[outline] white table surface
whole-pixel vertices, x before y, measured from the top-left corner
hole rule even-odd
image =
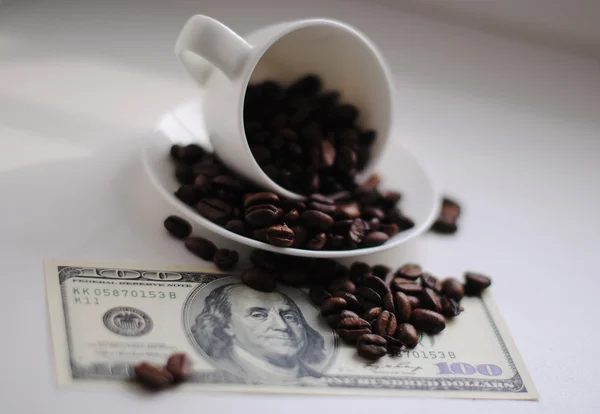
[[[249,1],[209,0],[147,1],[14,1],[0,8],[0,262],[4,270],[0,280],[0,319],[3,329],[0,344],[3,372],[0,376],[0,413],[177,413],[354,412],[372,411],[530,413],[598,412],[599,325],[597,315],[600,187],[600,63],[407,14],[393,8],[357,0]],[[494,279],[493,292],[541,395],[540,402],[482,401],[399,398],[347,398],[170,393],[149,397],[128,392],[88,392],[57,390],[53,373],[42,266],[43,259],[63,259],[190,264],[199,262],[157,228],[157,223],[143,219],[132,196],[144,134],[152,128],[161,113],[196,96],[196,88],[173,56],[173,43],[183,22],[193,13],[211,14],[242,33],[280,19],[314,16],[336,17],[359,27],[383,49],[395,75],[400,100],[397,112],[400,127],[380,169],[384,175],[394,174],[394,142],[401,142],[425,161],[438,185],[464,203],[460,234],[451,238],[429,235],[368,261],[397,265],[408,259],[420,262],[437,275],[458,275],[467,268],[488,272]]]

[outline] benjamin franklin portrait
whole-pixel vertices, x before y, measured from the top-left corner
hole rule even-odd
[[[305,377],[320,377],[319,368],[327,357],[326,342],[323,335],[310,326],[298,305],[286,294],[280,291],[266,293],[254,290],[238,282],[221,285],[213,289],[204,299],[202,308],[195,316],[191,330],[194,339],[202,350],[221,369],[240,377],[249,382],[266,383],[280,383],[293,382]]]

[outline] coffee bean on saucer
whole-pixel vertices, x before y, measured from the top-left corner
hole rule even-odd
[[[185,247],[191,252],[204,260],[208,261],[212,261],[214,256],[218,249],[211,241],[201,237],[187,237],[184,242]]]
[[[250,268],[243,271],[241,277],[242,282],[249,287],[253,289],[265,292],[270,292],[276,289],[276,279],[274,275],[259,268]]]
[[[384,233],[390,238],[400,232],[400,230],[399,226],[395,223],[391,223],[387,224],[381,224],[380,229],[380,231]]]
[[[239,259],[239,255],[237,251],[233,250],[225,249],[218,249],[214,255],[213,260],[214,264],[221,270],[229,270],[233,268],[237,263]]]
[[[199,145],[195,144],[190,144],[183,147],[180,147],[178,153],[178,159],[183,162],[187,164],[193,164],[203,158],[206,153]]]
[[[418,330],[431,334],[436,334],[440,332],[445,329],[446,325],[446,321],[443,315],[434,311],[426,309],[417,309],[412,312],[411,321],[412,325]]]
[[[378,359],[386,355],[387,351],[387,341],[382,336],[373,334],[367,334],[360,336],[357,340],[357,350],[359,355],[367,359],[374,360]]]
[[[436,233],[445,234],[451,234],[456,233],[457,229],[457,221],[460,215],[461,210],[459,205],[455,201],[448,198],[444,198],[442,204],[442,208],[439,216],[434,223],[431,229]]]
[[[264,204],[269,205],[279,205],[280,199],[278,195],[274,193],[270,192],[259,192],[257,193],[253,193],[247,194],[244,198],[244,208],[248,208],[254,205]]]
[[[396,272],[395,276],[407,279],[416,280],[423,274],[421,266],[414,264],[408,263],[399,268]]]
[[[293,245],[294,239],[294,231],[284,224],[282,225],[274,225],[268,228],[266,236],[267,240],[271,245],[279,247],[289,247]]]
[[[349,318],[345,318],[339,322],[337,329],[338,335],[347,343],[351,344],[355,344],[359,337],[365,334],[371,334],[371,326],[368,322],[363,319],[356,317],[351,317]]]
[[[289,211],[283,216],[283,222],[286,224],[292,224],[297,223],[300,219],[300,215],[298,211],[294,209],[293,209]]]
[[[192,227],[189,222],[182,218],[177,216],[169,216],[164,222],[164,226],[170,234],[176,238],[180,239],[184,239],[190,235],[192,231]]]
[[[442,283],[442,293],[448,297],[453,299],[459,301],[463,298],[464,294],[464,288],[462,284],[458,280],[454,278],[446,278]]]
[[[165,368],[153,365],[146,362],[142,362],[134,367],[135,376],[138,381],[145,386],[154,390],[158,390],[166,388],[172,384],[174,380],[173,375]]]
[[[169,357],[165,368],[172,374],[175,382],[179,383],[187,381],[191,373],[192,363],[190,358],[184,353],[175,353]]]
[[[466,281],[464,287],[465,294],[472,296],[478,296],[487,288],[491,285],[491,279],[483,274],[472,272],[465,272],[465,279]]]
[[[418,345],[419,341],[419,336],[418,332],[412,324],[408,323],[402,323],[397,326],[395,334],[395,338],[402,342],[407,349],[412,349]]]
[[[201,198],[202,194],[195,185],[189,184],[183,184],[174,194],[177,198],[186,204],[192,206],[196,204]]]

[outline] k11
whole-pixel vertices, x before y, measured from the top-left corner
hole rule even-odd
[[[502,374],[502,369],[496,365],[490,364],[480,364],[475,367],[473,365],[466,363],[453,363],[449,365],[448,363],[438,363],[434,365],[437,365],[440,371],[439,374],[449,374],[472,375],[477,372],[483,375],[488,376],[498,376]]]

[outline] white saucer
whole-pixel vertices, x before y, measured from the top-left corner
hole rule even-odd
[[[179,185],[174,176],[174,167],[169,154],[170,147],[175,143],[184,144],[195,142],[207,149],[213,151],[201,115],[201,102],[192,102],[180,106],[161,117],[155,130],[149,138],[147,144],[142,153],[143,176],[147,178],[144,194],[144,205],[151,209],[157,221],[161,222],[170,215],[180,216],[190,222],[193,228],[193,233],[207,237],[207,230],[212,233],[221,241],[226,240],[251,247],[289,255],[324,258],[339,258],[360,256],[385,251],[408,241],[428,230],[439,213],[441,197],[423,167],[409,152],[402,148],[394,147],[395,164],[393,176],[385,176],[385,188],[401,192],[403,196],[400,205],[401,211],[415,222],[415,226],[396,235],[383,245],[369,248],[335,251],[318,251],[277,247],[233,233],[201,216],[193,209],[173,196]]]

